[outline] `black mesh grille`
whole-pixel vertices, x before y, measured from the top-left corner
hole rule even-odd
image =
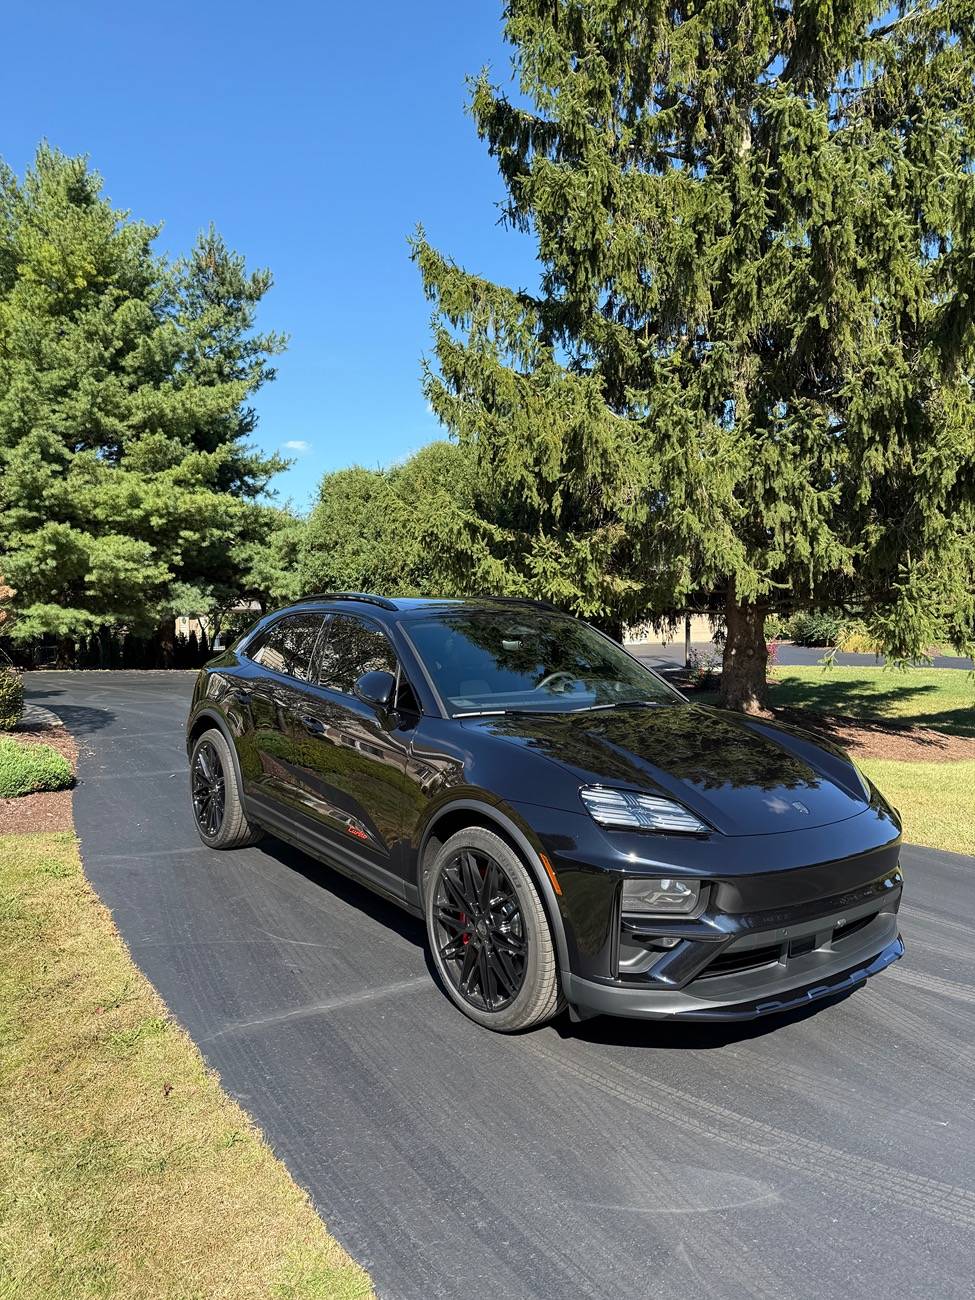
[[[766,965],[779,959],[781,952],[781,944],[776,944],[763,947],[722,953],[713,960],[697,978],[701,979],[712,978],[745,971]]]

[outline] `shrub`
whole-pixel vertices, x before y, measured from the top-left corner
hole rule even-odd
[[[12,669],[0,668],[0,731],[13,730],[22,716],[24,699],[23,683],[21,675]]]
[[[839,650],[848,653],[867,653],[880,654],[882,649],[879,643],[868,631],[865,625],[855,620],[846,624],[842,629],[837,644]]]
[[[843,621],[840,616],[826,612],[810,612],[797,612],[790,619],[788,625],[788,634],[795,644],[805,646],[835,646],[843,629]]]
[[[778,641],[788,635],[788,620],[781,615],[776,613],[770,613],[766,615],[765,626],[765,635],[768,641]]]
[[[0,797],[8,798],[21,796],[40,791],[64,789],[71,785],[73,778],[71,766],[65,758],[50,746],[43,744],[25,744],[8,737],[1,737],[0,742]]]
[[[717,656],[709,653],[703,653],[696,649],[692,649],[689,656],[687,666],[687,674],[691,684],[698,689],[710,689],[715,685],[718,679],[718,672],[720,661]]]

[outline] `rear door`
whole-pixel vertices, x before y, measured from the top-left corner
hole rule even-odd
[[[293,760],[293,718],[302,708],[318,641],[323,628],[324,615],[309,613],[286,616],[270,625],[244,653],[258,669],[234,681],[237,706],[249,724],[237,743],[246,795],[286,810],[294,807],[297,801]]]
[[[399,850],[406,784],[406,758],[417,714],[376,711],[353,694],[356,680],[366,672],[382,670],[397,674],[397,657],[380,624],[353,614],[330,613],[316,655],[316,679],[304,692],[302,709],[295,715],[294,768],[300,809],[307,826],[336,852],[336,856],[383,890],[401,898],[404,879]]]

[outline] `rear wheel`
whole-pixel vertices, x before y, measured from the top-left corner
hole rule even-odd
[[[199,836],[207,846],[216,849],[228,849],[244,847],[257,843],[263,836],[262,829],[249,821],[244,812],[229,744],[219,729],[211,728],[200,735],[193,746],[190,762],[191,793],[195,820]]]
[[[438,853],[426,879],[425,908],[428,935],[434,962],[450,997],[473,1021],[499,1032],[514,1032],[543,1024],[561,1009],[557,961],[547,918],[534,881],[518,854],[499,836],[482,827],[471,827],[451,836]]]

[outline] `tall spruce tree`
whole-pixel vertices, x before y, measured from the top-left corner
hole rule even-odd
[[[512,0],[505,9],[506,36],[514,48],[518,93],[510,98],[482,75],[473,86],[472,115],[505,181],[507,221],[537,240],[541,287],[519,293],[469,274],[417,236],[413,251],[435,311],[436,370],[427,371],[427,392],[441,420],[478,458],[483,524],[474,512],[450,524],[462,567],[504,589],[543,595],[596,619],[633,618],[705,603],[727,619],[722,698],[731,708],[760,708],[765,688],[767,611],[819,605],[856,607],[892,655],[910,659],[939,638],[971,650],[975,612],[975,323],[975,1],[942,0],[892,7],[880,0]]]
[[[173,612],[203,612],[240,587],[253,549],[276,524],[271,511],[257,500],[284,461],[256,453],[246,442],[256,422],[248,397],[274,374],[268,360],[284,346],[282,337],[254,332],[254,313],[271,280],[267,272],[250,273],[212,230],[202,236],[189,256],[171,265],[152,251],[158,230],[112,208],[87,163],[42,147],[22,184],[7,167],[0,170],[0,571],[15,590],[13,636],[30,639],[49,632],[70,640],[106,628],[124,628],[142,635],[166,627]]]

